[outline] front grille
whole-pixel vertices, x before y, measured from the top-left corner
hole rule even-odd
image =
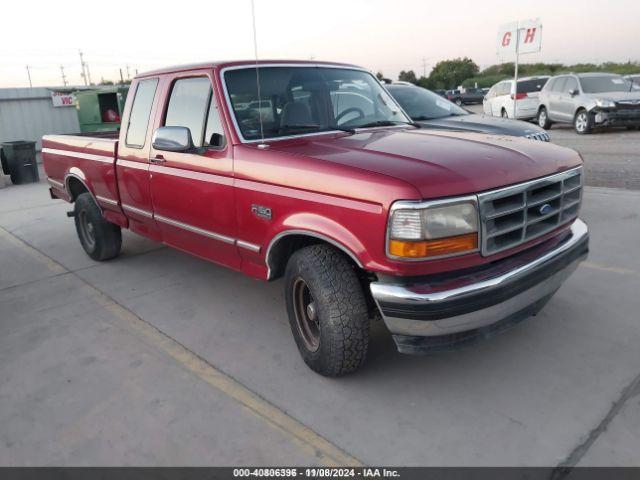
[[[478,195],[481,226],[482,255],[488,256],[514,247],[541,236],[578,217],[582,196],[583,174],[582,167],[536,180],[484,193]]]
[[[542,141],[549,142],[550,140],[550,135],[546,132],[536,132],[538,133],[526,134],[525,137],[529,139]]]
[[[640,120],[640,108],[629,108],[625,109],[617,109],[613,111],[608,112],[608,119],[613,120]]]

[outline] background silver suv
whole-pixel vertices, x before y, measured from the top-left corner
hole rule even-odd
[[[620,75],[604,73],[583,73],[579,74],[568,74],[552,77],[546,84],[539,95],[538,122],[541,127],[547,129],[554,123],[573,123],[577,133],[582,134],[590,133],[594,127],[624,126],[635,128],[640,126],[640,91],[634,89],[631,82]]]

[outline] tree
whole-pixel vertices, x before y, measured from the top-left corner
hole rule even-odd
[[[379,70],[376,74],[376,78],[381,81],[384,79],[384,76],[382,72],[380,71]]]
[[[418,82],[417,76],[413,70],[406,71],[402,70],[398,76],[398,80],[401,81],[409,82],[413,84],[417,84]]]
[[[479,67],[474,61],[467,57],[442,61],[437,63],[429,75],[429,81],[431,85],[436,85],[442,88],[454,88],[461,84],[466,79],[474,76],[479,73]]]

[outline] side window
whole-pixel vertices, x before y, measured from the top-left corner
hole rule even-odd
[[[172,89],[164,125],[167,126],[180,126],[189,128],[193,140],[194,146],[199,147],[203,146],[204,142],[204,127],[211,95],[212,91],[211,83],[207,77],[197,77],[176,80]]]
[[[563,92],[567,89],[565,89],[565,85],[567,80],[567,77],[561,77],[557,79],[556,80],[553,86],[553,91],[556,92]]]
[[[543,89],[546,91],[544,92],[549,92],[554,90],[554,84],[555,84],[557,80],[556,78],[553,78],[549,80]]]
[[[157,78],[154,79],[142,80],[138,84],[131,110],[125,141],[127,146],[142,148],[145,143],[150,114],[158,82]]]
[[[222,124],[217,104],[212,91],[211,94],[207,117],[204,141],[204,145],[218,148],[222,148],[225,144],[224,130]]]
[[[578,84],[575,78],[571,77],[568,77],[564,87],[564,90],[567,92],[571,90],[578,90]]]

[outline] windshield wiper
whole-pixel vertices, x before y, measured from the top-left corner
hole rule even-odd
[[[417,128],[422,128],[422,126],[415,122],[396,121],[390,120],[379,120],[377,121],[371,122],[360,125],[354,126],[354,128],[359,128],[382,127],[387,126],[404,125],[408,125],[413,126]]]
[[[281,131],[294,130],[301,130],[316,129],[320,129],[323,127],[320,125],[311,125],[313,124],[307,125],[298,124],[296,125],[281,125],[280,128]]]
[[[325,127],[321,125],[280,125],[280,131],[304,130],[317,129],[318,132],[323,131],[332,130],[336,130],[354,134],[356,133],[355,129],[347,127],[335,126]]]

